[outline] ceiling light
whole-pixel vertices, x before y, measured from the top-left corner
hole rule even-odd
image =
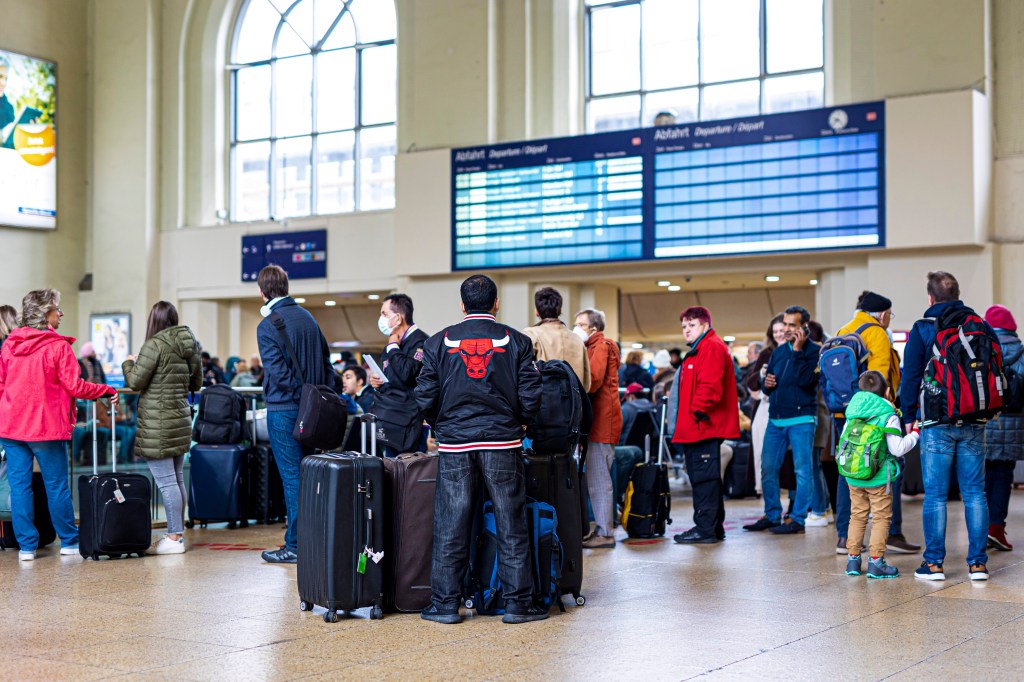
[[[815,286],[818,285],[818,280],[816,279],[812,279],[808,281],[811,286]]]
[[[766,275],[764,278],[765,281],[770,283],[773,282],[778,282],[780,281],[780,277],[775,275]]]
[[[337,305],[336,301],[332,300],[326,300],[325,302],[324,300],[324,305],[328,307],[332,307]]]
[[[632,346],[633,349],[641,349],[645,346],[641,343],[633,343]]]
[[[728,335],[723,337],[723,341],[727,343],[730,343],[735,342],[736,338],[735,336]]]
[[[366,297],[370,300],[378,300],[380,299],[380,295],[378,294],[370,294]]]
[[[296,297],[298,298],[294,298],[294,301],[299,304],[302,304],[306,302],[306,299],[302,297]]]
[[[666,287],[670,286],[671,282],[667,280],[661,280],[656,283],[660,287]]]
[[[670,292],[677,292],[681,290],[681,286],[679,285],[671,285],[666,288]]]

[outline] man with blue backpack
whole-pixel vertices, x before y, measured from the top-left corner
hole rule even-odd
[[[886,381],[892,396],[897,398],[901,382],[901,374],[898,355],[893,347],[887,331],[894,317],[891,299],[875,292],[865,291],[858,297],[854,318],[839,330],[835,336],[823,345],[819,366],[821,386],[826,405],[833,414],[836,438],[843,431],[845,407],[857,390],[858,378],[867,371],[878,371]],[[837,487],[836,508],[837,554],[845,554],[850,518],[850,494],[846,480],[840,476]],[[920,551],[921,547],[906,540],[902,530],[902,511],[900,494],[893,495],[892,518],[886,545],[890,552],[913,553]],[[893,485],[898,492],[902,487],[902,470]]]
[[[922,564],[915,573],[915,578],[929,581],[944,580],[946,510],[951,471],[955,468],[964,506],[969,542],[967,558],[970,580],[987,580],[988,507],[985,492],[985,422],[999,413],[1006,390],[1002,367],[1002,355],[996,333],[977,313],[961,302],[959,284],[954,276],[938,270],[928,274],[927,287],[929,306],[923,319],[916,322],[911,330],[905,352],[904,381],[900,393],[904,422],[909,425],[919,419],[921,430],[921,459],[924,487],[923,522],[926,547]]]
[[[872,521],[867,577],[873,579],[895,578],[899,576],[899,569],[886,563],[885,558],[893,500],[900,494],[896,484],[900,471],[897,458],[906,454],[918,443],[919,433],[915,430],[903,437],[898,410],[887,398],[890,394],[888,384],[880,372],[871,370],[860,376],[858,383],[860,390],[850,400],[845,413],[845,425],[836,450],[836,462],[842,478],[848,482],[851,505],[846,575],[861,575],[863,538],[870,513]]]

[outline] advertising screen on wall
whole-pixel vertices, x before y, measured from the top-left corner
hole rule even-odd
[[[884,102],[833,108],[456,150],[452,151],[453,270],[690,257],[884,246]]]
[[[242,236],[242,282],[256,282],[260,269],[270,264],[280,265],[287,273],[290,279],[313,279],[326,277],[327,230],[315,230],[310,231]]]
[[[125,380],[121,365],[128,358],[131,335],[131,318],[129,313],[116,313],[112,314],[95,314],[90,316],[90,339],[97,358],[101,364],[105,375],[107,384],[116,388],[125,387]]]
[[[56,131],[56,63],[0,50],[0,179],[0,225],[54,230],[56,226],[56,190],[57,186]]]

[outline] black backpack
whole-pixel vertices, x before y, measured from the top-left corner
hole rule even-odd
[[[200,397],[198,415],[193,425],[192,439],[198,443],[209,445],[240,443],[246,436],[246,403],[241,395],[226,385],[217,384],[204,389]]]
[[[527,431],[527,437],[531,439],[533,452],[540,454],[568,454],[574,451],[582,435],[588,432],[590,419],[585,417],[585,412],[590,412],[590,406],[579,380],[571,366],[561,360],[536,361],[542,384],[540,409]]]

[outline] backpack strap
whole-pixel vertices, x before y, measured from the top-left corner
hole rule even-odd
[[[307,383],[302,368],[286,331],[286,326],[283,319],[278,312],[274,312],[267,318],[277,330],[287,353],[293,366],[293,373],[298,375],[300,385]]]
[[[858,335],[858,336],[862,334],[862,332],[868,328],[873,327],[881,327],[881,325],[875,322],[869,322],[864,324],[863,324],[856,329],[854,333]]]

